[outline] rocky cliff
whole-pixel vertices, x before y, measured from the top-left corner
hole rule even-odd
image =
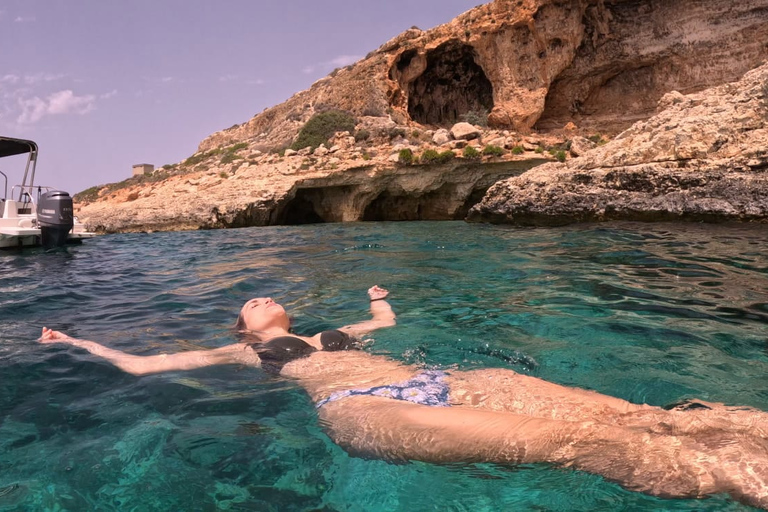
[[[468,112],[486,110],[492,127],[522,131],[557,129],[572,121],[580,128],[614,133],[650,116],[664,93],[674,90],[686,94],[735,80],[762,63],[768,51],[768,0],[611,0],[498,0],[468,11],[451,22],[426,32],[414,27],[378,48],[357,64],[338,70],[280,105],[266,110],[244,124],[212,135],[200,144],[200,151],[248,140],[268,149],[290,143],[303,124],[315,113],[330,107],[349,111],[356,115],[389,116],[398,124],[449,125]]]
[[[664,95],[659,104],[660,113],[645,121],[639,122],[607,144],[566,163],[545,164],[523,175],[500,182],[490,189],[484,200],[470,211],[469,220],[530,225],[554,225],[578,221],[626,220],[761,221],[768,219],[768,63],[744,75],[743,80],[690,95],[673,92]]]
[[[348,133],[338,133],[330,143],[330,149],[321,144],[316,150],[286,151],[281,154],[260,152],[245,145],[236,145],[197,155],[191,169],[172,168],[158,176],[130,180],[118,189],[108,186],[101,189],[99,199],[80,208],[77,213],[89,228],[102,232],[146,231],[219,228],[368,220],[462,220],[470,209],[496,181],[520,174],[555,157],[542,148],[562,144],[563,140],[532,137],[517,139],[508,132],[484,131],[462,123],[470,128],[455,137],[446,130],[438,132],[409,132],[407,141],[396,128],[394,141],[389,139],[387,125],[380,128],[384,136],[371,135],[370,140],[358,141]],[[401,159],[401,151],[410,156],[409,162]],[[431,149],[434,158],[426,159]]]
[[[666,93],[693,94],[736,80],[762,63],[768,53],[768,0],[719,1],[715,0],[497,0],[469,11],[446,24],[426,32],[414,27],[382,45],[358,63],[336,71],[281,104],[259,114],[246,123],[217,133],[202,141],[197,154],[143,182],[131,182],[120,190],[103,186],[79,212],[89,226],[109,231],[222,227],[337,220],[461,218],[495,180],[513,176],[563,153],[568,146],[574,155],[583,153],[589,144],[577,135],[614,134],[653,115]],[[342,110],[356,116],[355,133],[342,134],[316,152],[283,153],[309,119],[328,110]],[[404,148],[420,154],[430,150],[454,152],[452,160],[413,167],[397,164],[397,153]],[[445,136],[446,129],[461,119],[482,120],[486,112],[489,128],[473,137]],[[489,146],[501,148],[503,154],[463,159],[466,144],[481,151]],[[500,210],[477,210],[473,218],[498,220],[509,217]],[[562,167],[546,167],[530,177],[564,171]],[[601,158],[610,158],[611,144],[600,151]],[[707,95],[692,100],[704,109]],[[694,158],[682,160],[691,168],[700,162]],[[642,156],[655,165],[653,151]]]

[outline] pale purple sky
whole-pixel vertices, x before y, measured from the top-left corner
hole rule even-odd
[[[73,194],[91,186],[115,182],[129,177],[133,163],[153,163],[156,167],[181,161],[195,152],[199,141],[214,132],[246,121],[265,108],[280,103],[336,68],[353,62],[413,25],[428,30],[479,4],[482,0],[324,0],[287,0],[272,2],[249,0],[0,0],[0,135],[33,139],[41,146],[36,184],[54,186]],[[9,186],[20,181],[23,171],[15,159],[2,159],[0,169],[9,175]]]

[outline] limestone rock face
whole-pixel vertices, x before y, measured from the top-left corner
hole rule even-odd
[[[389,41],[357,63],[338,70],[278,106],[265,110],[244,124],[211,135],[200,144],[200,152],[246,140],[266,150],[287,145],[314,113],[330,108],[344,109],[358,116],[403,124],[415,123],[448,127],[470,115],[487,113],[490,126],[525,131],[533,127],[542,130],[559,129],[572,122],[581,129],[615,133],[654,113],[659,100],[672,90],[685,95],[738,79],[766,59],[768,35],[768,0],[680,0],[665,2],[649,0],[497,0],[466,12],[449,23],[427,31],[411,29]]]
[[[610,142],[564,164],[547,164],[495,185],[469,215],[470,220],[532,225],[553,225],[577,221],[624,220],[689,220],[718,221],[731,220],[768,221],[768,63],[746,74],[740,81],[691,95],[673,93],[664,97],[660,103],[664,110],[651,118],[637,123]]]
[[[105,233],[223,228],[309,223],[387,220],[462,220],[470,209],[496,181],[522,173],[547,160],[539,159],[522,159],[507,161],[455,161],[442,165],[425,165],[403,166],[387,161],[386,156],[370,162],[347,155],[342,159],[334,156],[307,167],[298,156],[279,159],[267,157],[262,164],[241,166],[233,171],[215,170],[179,175],[143,188],[122,190],[109,198],[83,206],[77,213],[89,229]]]

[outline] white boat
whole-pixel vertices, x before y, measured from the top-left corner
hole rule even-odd
[[[55,247],[70,243],[78,243],[85,239],[96,237],[95,233],[86,231],[85,226],[74,216],[72,199],[67,192],[56,190],[50,187],[34,185],[34,181],[38,150],[37,144],[33,141],[0,136],[0,158],[28,154],[26,167],[21,184],[13,186],[9,197],[7,175],[0,170],[0,174],[4,179],[4,194],[0,201],[0,249],[33,246]]]

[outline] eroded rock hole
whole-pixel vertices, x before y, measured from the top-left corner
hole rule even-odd
[[[341,222],[345,221],[345,214],[354,200],[356,193],[356,187],[344,185],[338,186],[326,186],[307,188],[301,188],[297,190],[294,197],[286,203],[278,217],[277,224],[290,225]]]
[[[471,46],[455,41],[450,41],[438,47],[427,54],[427,67],[423,74],[409,85],[409,95],[408,108],[411,118],[419,123],[441,125],[456,122],[463,114],[474,111],[490,111],[493,107],[493,87],[481,67],[476,63],[474,50]]]
[[[416,195],[386,191],[378,195],[366,208],[362,217],[362,221],[405,221],[428,220],[458,220],[463,219],[466,213],[462,215],[459,211],[464,200],[463,196],[458,192],[455,185],[446,183],[439,188],[422,194]]]
[[[412,49],[413,50],[408,50],[402,53],[398,60],[397,65],[397,69],[402,72],[408,67],[415,56],[417,55],[417,51]]]
[[[299,225],[324,223],[325,221],[317,212],[312,201],[300,190],[293,199],[289,201],[284,208],[282,214],[278,220],[278,224],[283,225]]]
[[[491,186],[485,186],[483,187],[475,188],[467,198],[461,208],[457,211],[455,216],[456,220],[462,220],[466,218],[468,214],[470,209],[477,204],[480,203],[490,187]]]

